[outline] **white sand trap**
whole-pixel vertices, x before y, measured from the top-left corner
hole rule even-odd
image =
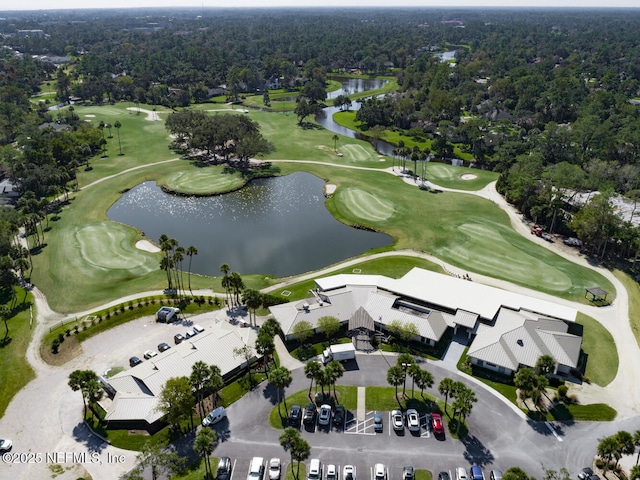
[[[472,180],[477,178],[477,175],[473,174],[463,174],[461,177],[462,180]]]
[[[329,196],[334,194],[337,188],[338,187],[334,184],[325,184],[324,188],[325,192],[325,195]]]
[[[145,113],[146,115],[146,120],[153,121],[160,121],[161,119],[158,114],[157,112],[148,110],[142,109],[138,107],[128,107],[127,110]]]
[[[141,240],[137,242],[135,246],[140,250],[147,251],[147,252],[156,253],[162,251],[157,246],[153,245],[150,241],[146,240]]]
[[[85,114],[84,116],[88,118],[94,118],[97,117],[93,114]]]

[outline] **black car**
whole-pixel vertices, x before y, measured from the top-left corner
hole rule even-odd
[[[180,344],[185,338],[182,334],[178,333],[179,334],[174,335],[174,341],[176,345]]]
[[[168,344],[163,342],[163,343],[158,344],[158,348],[157,346],[159,352],[163,352],[171,348]]]
[[[231,476],[231,461],[229,457],[220,457],[218,465],[216,475],[216,480],[229,480]]]
[[[308,403],[305,407],[303,418],[303,423],[306,425],[314,424],[317,412],[315,404],[311,403]]]
[[[344,422],[345,416],[345,409],[343,405],[336,405],[333,418],[333,422],[335,426],[342,426]]]
[[[139,358],[140,357],[134,356],[129,359],[130,368],[131,367],[135,367],[135,366],[140,364],[144,362]]]
[[[289,425],[292,426],[296,427],[300,425],[300,422],[302,414],[302,410],[300,405],[293,405],[290,411],[289,418]]]

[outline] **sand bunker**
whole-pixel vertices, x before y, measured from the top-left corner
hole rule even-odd
[[[95,118],[95,115],[93,114],[85,114],[84,116],[88,118]]]
[[[160,249],[147,240],[141,240],[137,242],[135,246],[139,249],[145,251],[153,253],[160,252]]]
[[[477,175],[473,174],[463,174],[461,177],[462,180],[472,180],[477,178]]]
[[[330,196],[334,194],[336,190],[337,186],[334,184],[325,184],[324,188],[326,197],[327,196]]]

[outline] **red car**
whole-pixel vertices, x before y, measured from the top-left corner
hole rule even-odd
[[[443,435],[444,433],[444,428],[441,415],[436,413],[435,413],[431,415],[431,422],[433,433],[439,435]]]

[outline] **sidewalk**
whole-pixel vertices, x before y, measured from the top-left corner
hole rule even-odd
[[[286,348],[280,336],[275,334],[274,339],[275,348],[280,362],[280,366],[284,366],[291,371],[304,367],[304,363],[292,357]]]

